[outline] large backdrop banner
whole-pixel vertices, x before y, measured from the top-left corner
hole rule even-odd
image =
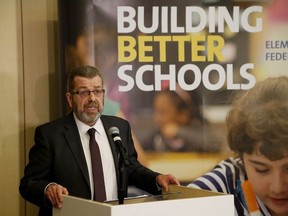
[[[118,115],[128,119],[131,124],[135,138],[146,151],[157,152],[220,152],[225,150],[225,117],[229,108],[229,104],[235,92],[249,90],[259,81],[270,76],[287,75],[288,61],[288,3],[284,0],[257,0],[253,1],[231,0],[123,0],[59,0],[59,15],[61,52],[61,61],[64,84],[67,74],[73,69],[81,65],[92,65],[97,67],[104,76],[106,93],[104,114]]]

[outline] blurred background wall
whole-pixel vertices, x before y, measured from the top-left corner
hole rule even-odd
[[[0,108],[0,216],[30,216],[37,215],[37,208],[25,202],[20,196],[18,190],[19,181],[23,173],[24,165],[26,162],[29,149],[33,143],[33,138],[35,126],[41,123],[60,116],[59,97],[59,70],[57,52],[58,54],[57,0],[0,0],[0,89],[2,101]]]

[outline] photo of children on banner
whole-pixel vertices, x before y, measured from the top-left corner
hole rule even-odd
[[[216,152],[220,151],[220,143],[211,129],[208,121],[203,116],[201,112],[201,96],[196,90],[190,91],[184,91],[178,84],[175,91],[169,89],[169,82],[162,82],[162,91],[156,93],[154,97],[153,106],[153,120],[157,130],[143,142],[143,148],[148,151],[177,152]]]
[[[227,140],[230,148],[236,155],[220,162],[214,169],[193,181],[187,186],[191,187],[234,195],[235,215],[240,216],[287,216],[288,214],[288,76],[279,76],[261,81],[253,88],[235,97],[230,111],[227,117],[227,125],[228,129]]]

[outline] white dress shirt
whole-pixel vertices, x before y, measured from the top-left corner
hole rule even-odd
[[[95,137],[97,142],[99,146],[102,162],[104,178],[106,192],[106,196],[107,200],[113,200],[118,199],[117,194],[117,187],[116,172],[114,164],[114,161],[108,138],[103,126],[101,119],[99,118],[94,126],[91,127],[81,122],[73,112],[73,114],[77,125],[83,148],[88,168],[90,184],[91,186],[91,199],[93,199],[94,192],[94,188],[92,170],[91,158],[90,154],[89,141],[90,138],[87,132],[90,128],[96,129]]]

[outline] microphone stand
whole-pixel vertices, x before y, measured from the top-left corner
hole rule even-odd
[[[124,204],[124,198],[126,194],[127,188],[126,188],[128,180],[128,173],[127,168],[129,164],[129,162],[126,158],[126,161],[125,158],[121,157],[121,154],[119,154],[119,168],[118,166],[119,172],[119,182],[120,180],[118,187],[118,201],[119,205]]]

